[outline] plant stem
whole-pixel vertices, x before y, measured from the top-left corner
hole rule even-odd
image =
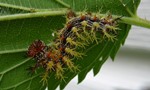
[[[122,23],[126,23],[127,24],[139,26],[147,28],[150,28],[150,21],[149,21],[145,19],[143,19],[139,17],[122,17],[121,20]]]
[[[138,26],[146,28],[150,28],[150,21],[147,20],[134,15],[135,16],[129,17],[123,17],[115,15],[112,16],[115,18],[121,17],[120,20],[121,23],[125,23],[126,24]],[[103,14],[100,14],[101,17],[102,15],[102,17],[107,15]]]
[[[67,9],[61,9],[63,10],[56,11],[50,10],[52,11],[48,10],[50,11],[46,10],[43,10],[31,13],[20,14],[16,14],[3,16],[0,17],[0,21],[5,21],[10,20],[21,19],[30,18],[39,17],[54,16],[65,15],[67,13]],[[145,19],[143,19],[139,17],[135,16],[136,17],[122,17],[120,21],[122,23],[133,25],[139,26],[147,28],[150,28],[150,21],[149,21]],[[115,18],[120,17],[118,16],[114,16],[116,15],[112,16]],[[100,16],[106,16],[104,14],[100,14]]]
[[[45,12],[50,11],[54,10],[53,11],[59,10],[63,10],[64,8],[50,9],[38,9],[26,7],[13,5],[11,4],[1,3],[0,1],[0,7],[6,7],[7,8],[20,10],[33,13],[34,12],[40,12],[47,11]],[[69,6],[66,6],[68,5],[58,0],[56,0],[57,2],[66,7],[69,8]],[[66,8],[65,7],[65,9],[66,9]]]
[[[11,8],[21,10],[26,11],[30,11],[28,12],[32,11],[32,8],[29,8],[21,6],[11,5],[13,4],[0,3],[0,6],[3,7]]]
[[[150,30],[150,21],[147,20],[134,15],[133,17],[123,17],[115,15],[112,16],[115,18],[121,17],[121,18],[120,22],[123,23],[131,25],[140,26],[140,27],[149,28]],[[106,16],[106,14],[100,14],[101,18],[102,17]],[[82,12],[77,13],[80,15]]]
[[[20,19],[31,18],[40,17],[53,16],[65,15],[66,14],[66,10],[62,10],[60,11],[47,11],[43,12],[45,11],[41,12],[36,12],[30,13],[20,14],[16,14],[10,15],[0,16],[0,21],[6,21],[11,20]]]

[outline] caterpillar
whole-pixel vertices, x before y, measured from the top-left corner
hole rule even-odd
[[[113,42],[115,40],[116,40],[118,28],[117,25],[118,24],[117,19],[114,19],[111,14],[106,15],[108,16],[102,17],[101,17],[95,14],[87,13],[79,15],[76,15],[73,11],[69,11],[67,15],[67,21],[65,25],[61,30],[57,31],[57,35],[53,42],[53,45],[47,46],[44,42],[40,40],[36,40],[29,46],[27,54],[28,54],[28,56],[33,58],[36,62],[36,64],[32,67],[28,68],[33,72],[39,67],[41,67],[45,69],[45,71],[42,77],[42,80],[44,83],[47,82],[47,79],[50,72],[55,72],[55,75],[57,79],[63,79],[64,81],[64,74],[63,76],[66,67],[68,69],[72,72],[75,72],[80,70],[78,66],[74,64],[74,58],[81,58],[85,55],[82,51],[81,53],[81,49],[85,50],[87,45],[88,46],[91,43],[97,43],[95,44],[101,43],[102,40],[109,40]]]

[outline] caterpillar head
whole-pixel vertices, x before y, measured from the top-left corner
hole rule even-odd
[[[45,43],[43,41],[39,40],[35,40],[29,47],[27,53],[27,54],[29,57],[33,57],[38,53],[45,48]]]

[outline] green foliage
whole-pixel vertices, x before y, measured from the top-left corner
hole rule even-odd
[[[77,12],[81,12],[85,10],[91,12],[96,13],[100,10],[102,14],[109,12],[114,15],[129,17],[133,17],[136,16],[136,11],[139,4],[141,0],[61,0],[63,1],[55,0],[0,0],[0,8],[1,6],[0,17],[0,90],[44,90],[46,86],[42,86],[42,83],[40,83],[41,78],[40,75],[43,70],[39,69],[35,75],[30,76],[26,70],[27,67],[33,64],[35,62],[26,56],[26,51],[31,42],[37,39],[40,39],[44,41],[48,44],[50,43],[50,40],[53,40],[52,33],[57,30],[62,29],[65,22],[65,18],[63,14],[57,15],[51,15],[51,14],[44,16],[44,14],[38,16],[35,12],[46,12],[64,10],[70,6],[73,10]],[[86,56],[84,56],[82,60],[77,60],[76,64],[77,63],[80,67],[80,71],[78,74],[78,81],[79,83],[83,81],[89,71],[90,71],[92,68],[95,76],[99,71],[104,62],[105,62],[110,55],[113,60],[122,43],[124,43],[130,29],[132,25],[121,23],[120,22],[119,27],[121,30],[118,35],[118,40],[114,42],[104,41],[98,45],[90,45],[86,50]],[[55,78],[53,73],[50,74],[48,84],[48,89],[53,90],[57,88],[59,84],[62,90],[77,74],[69,72],[64,73],[69,78],[66,78],[66,82],[62,82]],[[29,13],[29,17],[21,16],[22,15]],[[11,19],[14,15],[18,15],[18,17]],[[7,18],[3,15],[7,15],[10,19]],[[32,16],[34,13],[35,17]],[[31,13],[31,18],[30,16]]]

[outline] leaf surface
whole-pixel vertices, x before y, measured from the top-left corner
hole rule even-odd
[[[22,19],[17,18],[13,20],[6,20],[0,21],[0,90],[44,90],[46,86],[43,86],[40,82],[42,69],[38,69],[36,74],[32,76],[28,75],[28,71],[26,70],[29,66],[34,64],[34,61],[27,57],[26,52],[27,48],[33,40],[40,39],[49,44],[54,37],[52,35],[53,32],[62,28],[65,23],[65,17],[62,15],[50,15],[48,16],[38,16],[34,18],[20,18]],[[5,15],[17,15],[29,13],[33,13],[39,10],[43,12],[47,12],[49,10],[55,11],[66,8],[69,6],[76,12],[91,11],[89,12],[96,13],[99,11],[103,14],[109,12],[113,15],[132,17],[134,15],[136,15],[136,11],[139,4],[141,0],[83,0],[61,0],[59,3],[59,0],[0,0],[1,11],[0,14],[2,18]],[[80,65],[80,72],[76,73],[68,72],[64,73],[66,77],[65,82],[55,79],[54,73],[50,73],[48,84],[48,90],[55,90],[60,84],[60,89],[64,89],[67,84],[78,74],[79,83],[83,81],[89,71],[93,69],[94,75],[98,73],[101,67],[108,57],[114,59],[117,52],[121,45],[124,43],[130,29],[131,25],[124,24],[120,23],[119,26],[120,30],[118,34],[118,40],[114,42],[104,41],[98,45],[92,44],[85,50],[86,54],[81,60],[75,60],[76,64]]]

